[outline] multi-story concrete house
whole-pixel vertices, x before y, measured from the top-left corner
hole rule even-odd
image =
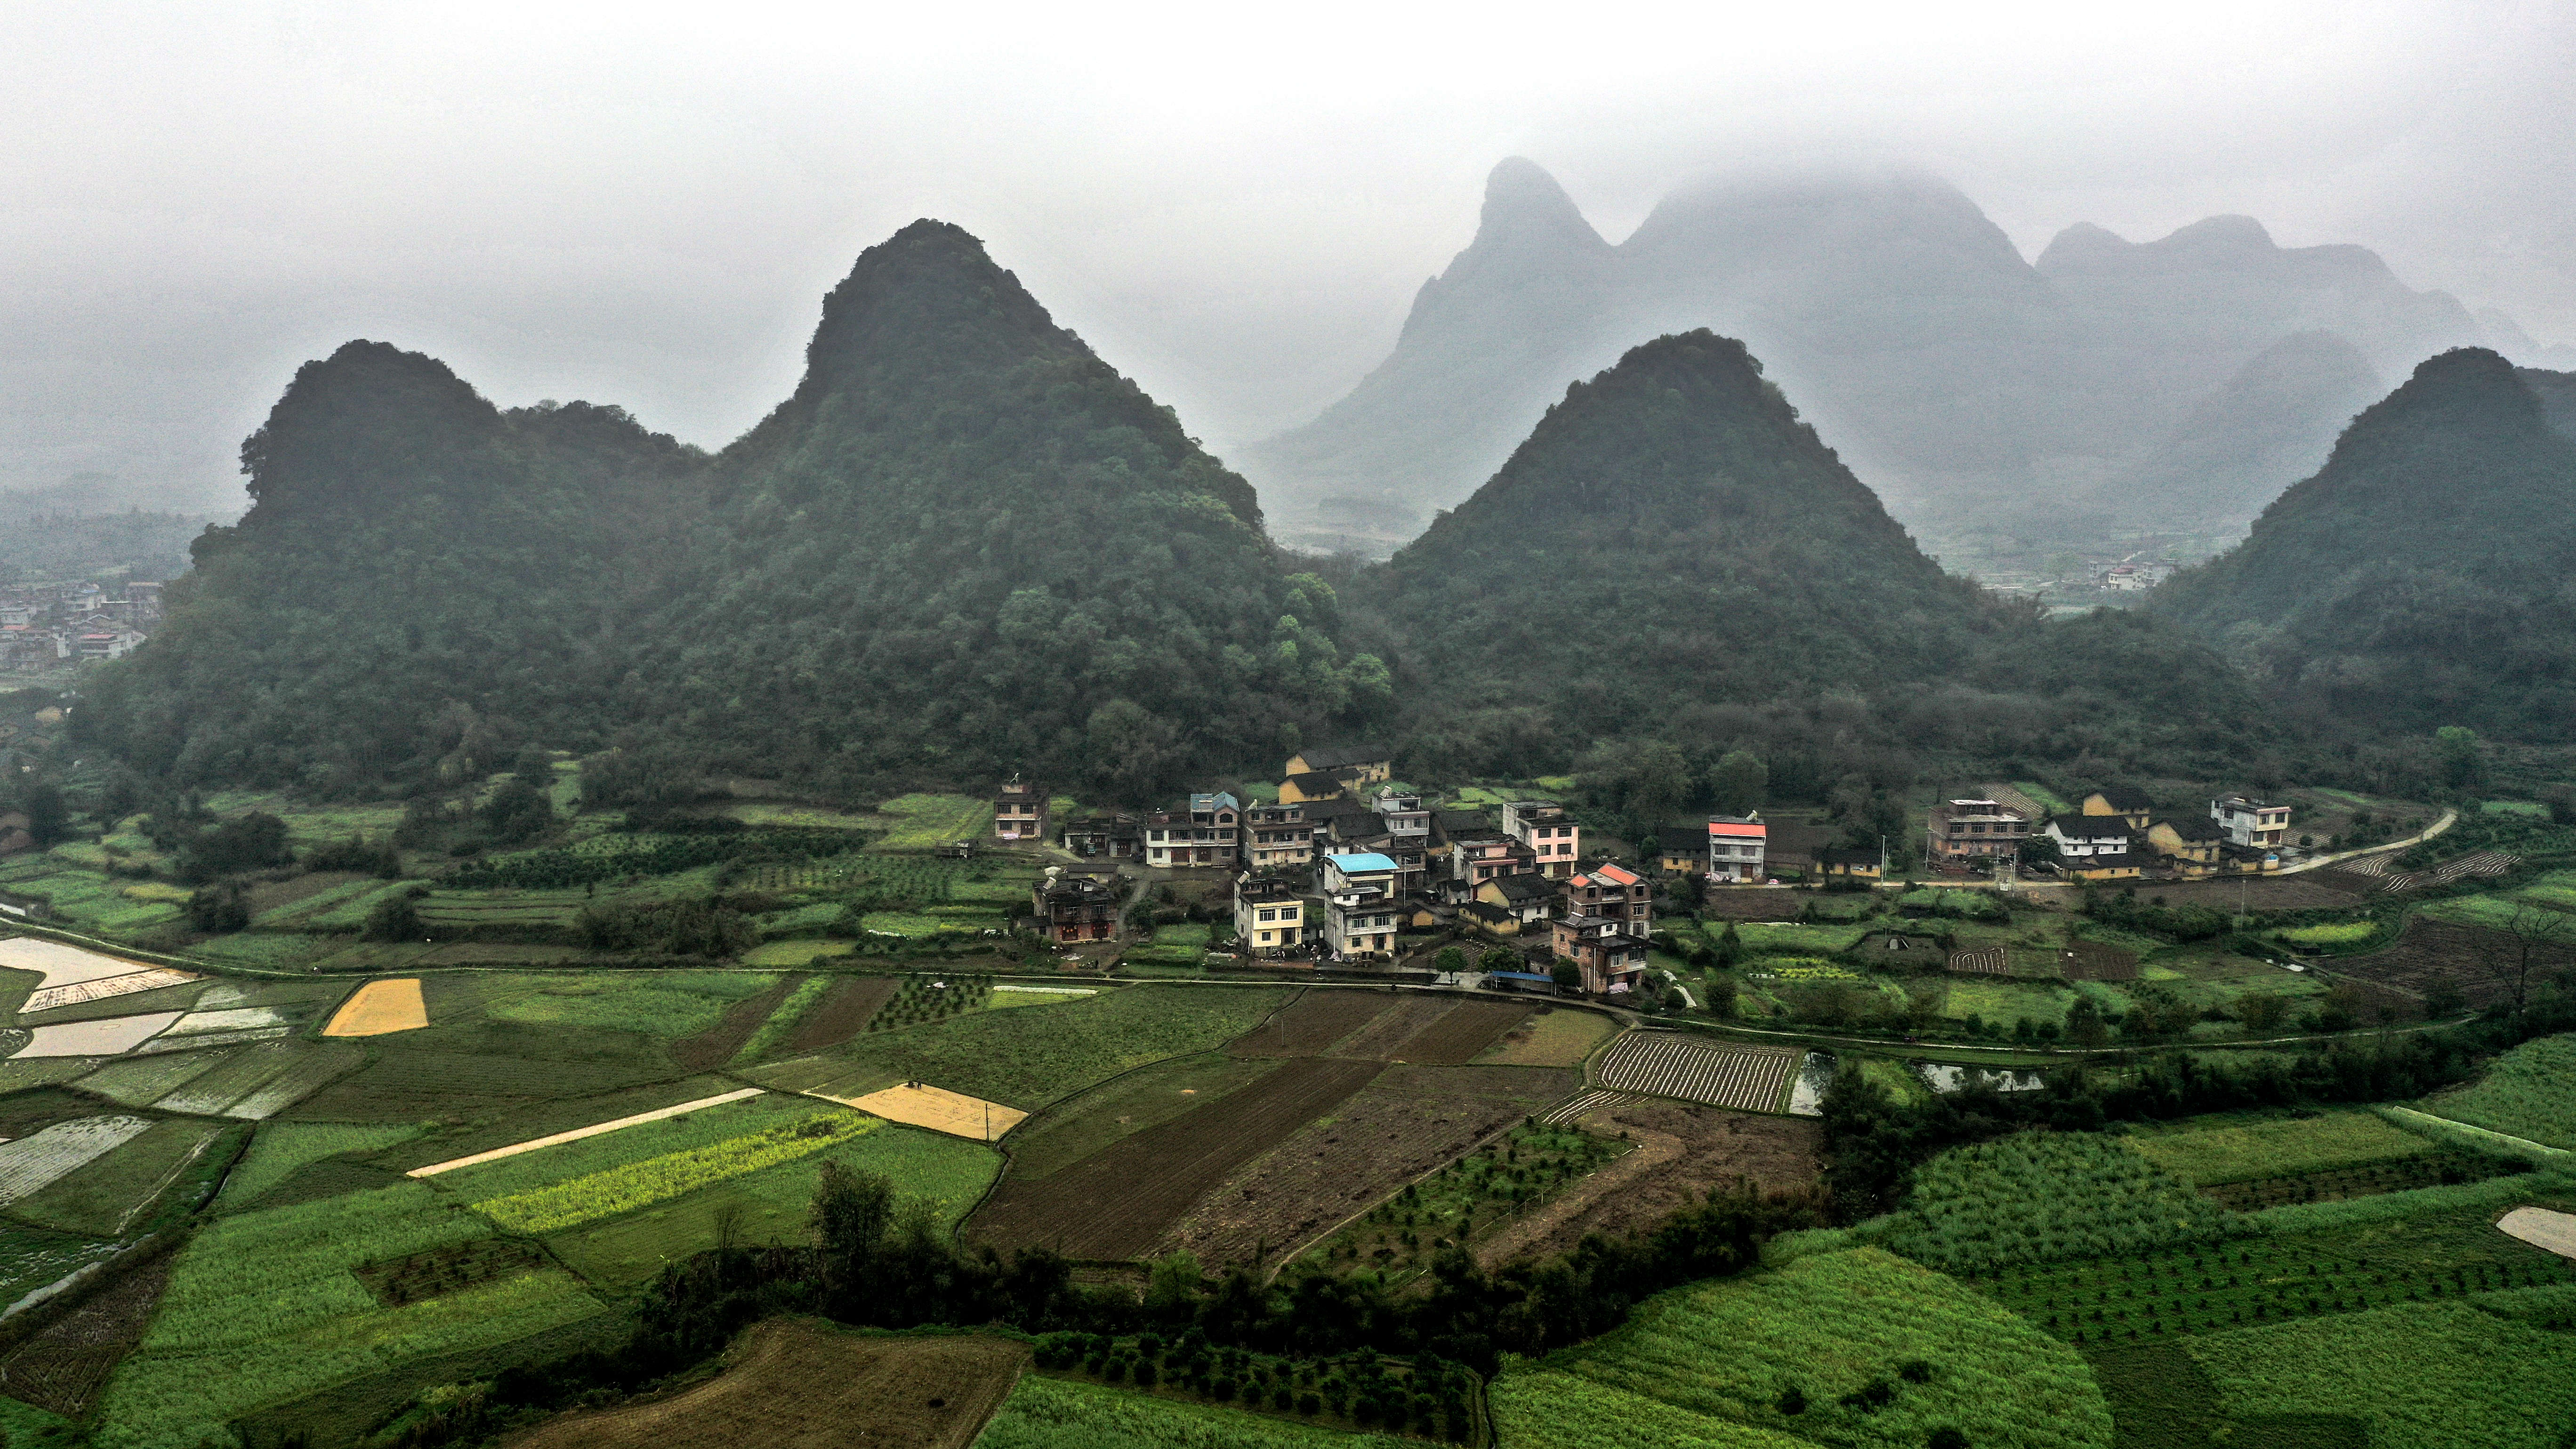
[[[1536,855],[1524,843],[1496,832],[1454,836],[1449,845],[1451,877],[1472,887],[1500,877],[1537,872]]]
[[[1239,945],[1257,955],[1277,954],[1300,945],[1305,939],[1306,902],[1290,882],[1278,876],[1247,871],[1237,878],[1234,899],[1234,924]]]
[[[1143,849],[1143,825],[1137,817],[1120,813],[1101,813],[1077,817],[1062,824],[1058,841],[1064,849],[1079,856],[1118,859],[1139,858]]]
[[[1651,888],[1642,876],[1617,865],[1601,864],[1566,878],[1561,887],[1567,917],[1578,915],[1617,921],[1628,933],[1644,938],[1652,929]]]
[[[1380,790],[1371,802],[1384,832],[1395,840],[1419,846],[1430,842],[1432,834],[1432,812],[1425,808],[1420,795]]]
[[[1060,867],[1049,867],[1032,889],[1033,910],[1042,934],[1055,944],[1066,945],[1116,938],[1121,896],[1112,880],[1080,872],[1068,872]]]
[[[1254,805],[1243,811],[1244,844],[1247,863],[1256,871],[1288,871],[1309,869],[1314,857],[1314,825],[1306,819],[1306,807],[1300,804]]]
[[[1629,934],[1616,919],[1584,915],[1557,918],[1552,927],[1554,955],[1574,961],[1581,974],[1581,987],[1587,994],[1620,995],[1634,992],[1645,978],[1649,942],[1641,936]]]
[[[1327,854],[1323,859],[1324,915],[1324,942],[1332,950],[1345,956],[1384,956],[1393,954],[1401,911],[1395,893],[1396,861],[1380,853]]]
[[[2210,814],[2226,841],[2237,846],[2275,848],[2287,844],[2291,807],[2274,805],[2240,796],[2230,796],[2210,801]]]
[[[1530,848],[1540,872],[1558,880],[1572,874],[1580,851],[1580,829],[1561,805],[1543,801],[1506,802],[1500,809],[1502,832]]]
[[[2081,880],[2137,879],[2147,854],[2133,829],[2121,815],[2058,815],[2049,818],[2040,833],[2058,846],[2060,873]]]
[[[1708,874],[1713,881],[1740,883],[1760,882],[1766,878],[1767,827],[1757,814],[1744,817],[1712,815],[1707,824]]]
[[[1033,844],[1043,842],[1047,834],[1047,795],[1043,788],[1017,774],[1000,786],[996,794],[993,834],[996,841]]]
[[[2031,823],[2026,817],[1990,799],[1959,798],[1950,800],[1932,808],[1928,827],[1927,858],[1935,866],[1958,865],[2016,855],[2020,844],[2031,836]]]
[[[1147,816],[1144,830],[1145,864],[1159,868],[1202,867],[1235,867],[1240,861],[1241,807],[1231,793],[1193,793],[1185,810],[1160,812]]]

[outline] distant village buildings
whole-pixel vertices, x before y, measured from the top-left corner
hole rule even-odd
[[[161,585],[153,582],[129,582],[112,591],[93,582],[0,585],[0,674],[41,674],[93,661],[122,658],[142,643],[162,619]]]

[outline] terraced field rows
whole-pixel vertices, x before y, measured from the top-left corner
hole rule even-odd
[[[2450,884],[2464,879],[2501,876],[2510,873],[2519,862],[2518,857],[2498,852],[2478,852],[2447,861],[2424,871],[2384,876],[2386,889],[2393,891],[2412,890]]]
[[[1616,1090],[1596,1089],[1583,1093],[1546,1115],[1543,1120],[1546,1125],[1562,1125],[1573,1121],[1598,1108],[1625,1105],[1638,1099],[1635,1094]]]
[[[1603,1087],[1685,1099],[1733,1109],[1770,1112],[1778,1110],[1782,1092],[1799,1059],[1799,1053],[1786,1049],[1724,1046],[1669,1032],[1640,1030],[1629,1034],[1613,1045],[1601,1062],[1599,1077]]]
[[[2002,945],[1951,951],[1946,963],[1946,969],[1953,972],[2001,975],[2010,975],[2009,953]]]

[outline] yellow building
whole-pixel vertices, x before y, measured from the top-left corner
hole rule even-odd
[[[2155,820],[2147,827],[2146,840],[2151,851],[2168,861],[2179,874],[2188,877],[2205,876],[2216,873],[2222,838],[2216,825],[2211,820]]]
[[[1284,774],[1291,777],[1310,773],[1343,774],[1346,785],[1357,786],[1386,782],[1392,779],[1392,757],[1390,751],[1374,745],[1358,745],[1344,748],[1304,750],[1290,757],[1284,768]]]
[[[2086,816],[2116,816],[2124,819],[2132,829],[2144,830],[2149,827],[2152,802],[2144,792],[2132,788],[2115,786],[2096,790],[2084,796],[2079,811]]]

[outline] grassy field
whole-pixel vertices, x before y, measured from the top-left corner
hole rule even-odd
[[[221,1160],[205,1160],[237,1139],[226,1138],[227,1129],[208,1122],[174,1119],[158,1122],[134,1139],[9,1206],[12,1214],[36,1226],[101,1238],[120,1238],[154,1217],[155,1207],[172,1197],[192,1197],[199,1181],[221,1170]]]
[[[2208,1241],[2253,1229],[2154,1164],[2122,1140],[2095,1134],[2033,1132],[1950,1150],[1918,1170],[1914,1192],[1905,1209],[1877,1222],[1877,1241],[1906,1257],[1955,1272],[1986,1273],[2029,1261],[2103,1257],[2184,1242]]]
[[[706,1187],[804,1158],[834,1145],[885,1128],[882,1120],[850,1112],[830,1112],[611,1167],[514,1193],[476,1201],[472,1206],[507,1231],[533,1234],[555,1232],[662,1203]]]
[[[1123,988],[1052,1010],[979,1012],[901,1030],[866,1034],[825,1055],[752,1069],[749,1078],[789,1090],[829,1090],[838,1095],[855,1095],[911,1079],[1030,1110],[1083,1086],[1148,1062],[1211,1049],[1250,1028],[1286,999],[1280,989],[1151,987]]]
[[[884,802],[875,809],[885,833],[876,844],[886,850],[924,850],[962,839],[983,840],[989,833],[993,818],[991,801],[951,795],[908,794]]]
[[[2356,1415],[2367,1421],[2370,1444],[2420,1449],[2559,1449],[2576,1417],[2576,1334],[2545,1329],[2460,1302],[2409,1304],[2192,1338],[2187,1350],[2215,1384],[2230,1417],[2279,1414]]]
[[[24,1294],[57,1281],[80,1268],[114,1254],[120,1246],[113,1241],[37,1229],[0,1220],[0,1299],[12,1304]]]
[[[2175,1128],[2141,1130],[2128,1138],[2131,1145],[2147,1159],[2184,1180],[2206,1186],[2350,1167],[2434,1153],[2438,1146],[2362,1110],[2340,1110],[2304,1118],[2278,1118],[2194,1123]]]
[[[1597,1045],[1616,1031],[1616,1023],[1607,1017],[1590,1011],[1560,1010],[1543,1007],[1523,1025],[1490,1046],[1476,1059],[1477,1063],[1557,1067],[1579,1065]]]
[[[1730,1442],[1686,1427],[1693,1422],[1766,1430],[1841,1449],[1914,1449],[1944,1426],[1961,1432],[1969,1445],[2035,1449],[2109,1449],[2112,1425],[2098,1386],[2081,1357],[1959,1281],[1866,1247],[1800,1259],[1779,1270],[1673,1290],[1645,1303],[1625,1327],[1542,1362],[1559,1375],[1679,1412],[1665,1421],[1681,1436],[1654,1442]],[[1495,1409],[1505,1445],[1583,1443],[1547,1415],[1580,1399],[1565,1383],[1534,1385],[1535,1393],[1518,1392],[1508,1371],[1494,1387]]]
[[[444,1172],[427,1179],[443,1194],[468,1203],[503,1198],[664,1156],[708,1148],[732,1139],[779,1128],[792,1129],[809,1118],[847,1115],[843,1109],[815,1099],[771,1093],[725,1103]],[[531,1123],[519,1128],[514,1141],[534,1140],[563,1128]],[[412,1143],[398,1161],[420,1157],[426,1143]],[[438,1152],[437,1157],[449,1160],[481,1149],[460,1153]],[[617,1120],[593,1115],[588,1121]]]
[[[715,1026],[731,1004],[761,995],[775,985],[778,977],[764,971],[691,971],[489,975],[479,978],[478,987],[484,1011],[491,1019],[531,1026],[578,1026],[635,1033],[667,1040],[690,1036]]]
[[[2426,1111],[2467,1124],[2561,1148],[2576,1148],[2576,1033],[2529,1041],[2498,1059],[2476,1083],[2421,1104]]]
[[[478,1216],[452,1211],[430,1187],[409,1183],[318,1202],[218,1218],[182,1251],[163,1301],[137,1353],[119,1369],[104,1395],[98,1444],[107,1449],[185,1449],[202,1441],[233,1442],[224,1422],[254,1408],[313,1395],[350,1380],[420,1360],[502,1343],[595,1316],[603,1308],[571,1274],[550,1267],[388,1309],[361,1285],[351,1269],[488,1237],[492,1229]]]
[[[1086,1383],[1025,1374],[973,1444],[975,1449],[1392,1449],[1422,1441],[1347,1432],[1273,1416]]]
[[[731,1213],[739,1240],[751,1244],[801,1242],[807,1240],[807,1213],[824,1162],[836,1162],[852,1170],[882,1174],[894,1184],[900,1202],[929,1202],[939,1222],[952,1223],[978,1200],[1002,1164],[999,1153],[983,1144],[913,1128],[891,1126],[836,1144],[819,1153],[713,1185],[618,1218],[550,1235],[546,1242],[568,1266],[601,1288],[620,1292],[650,1280],[665,1263],[715,1245],[720,1214]]]
[[[229,1213],[256,1203],[259,1197],[310,1164],[341,1155],[364,1156],[407,1141],[422,1130],[413,1124],[379,1124],[278,1122],[260,1126],[249,1150],[227,1179],[216,1208]]]

